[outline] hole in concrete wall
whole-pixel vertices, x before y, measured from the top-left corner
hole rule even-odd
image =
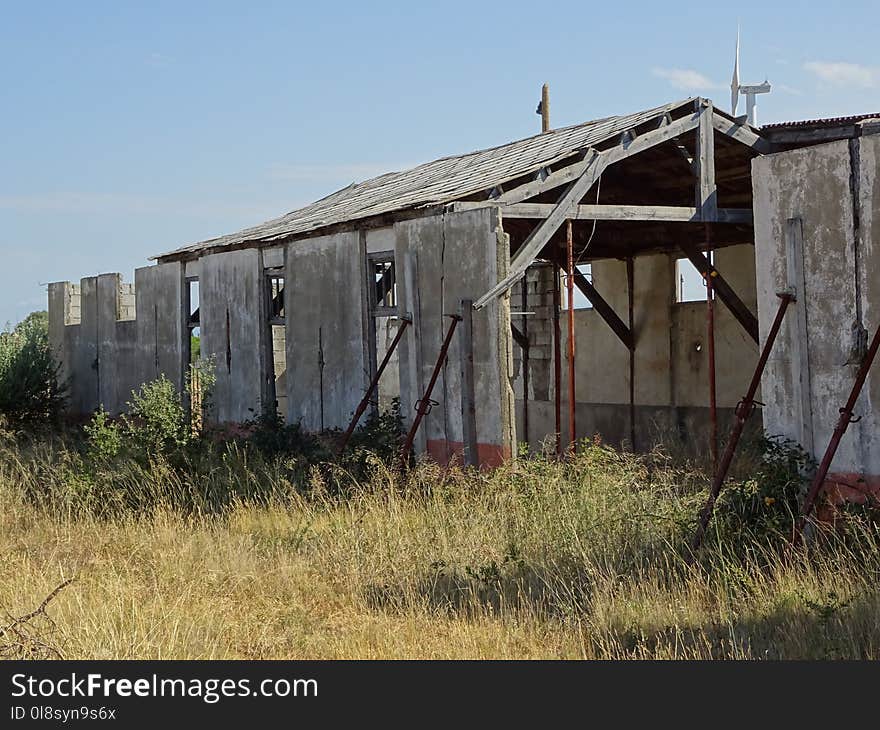
[[[201,340],[200,327],[197,326],[190,329],[190,352],[189,361],[192,365],[197,362],[201,356]]]
[[[187,296],[187,303],[188,323],[191,328],[199,325],[200,321],[199,279],[195,278],[189,278],[186,283],[187,287],[186,298]]]
[[[370,377],[373,378],[378,371],[379,366],[387,354],[402,322],[398,318],[398,293],[394,251],[371,253],[367,260],[368,282],[370,305],[370,330],[367,334],[370,359]],[[399,353],[396,349],[390,356],[378,383],[375,405],[381,412],[387,411],[392,405],[394,399],[399,398],[400,390]]]
[[[677,303],[700,301],[706,301],[706,288],[703,276],[687,258],[681,258],[676,261],[675,272],[675,294]]]
[[[282,418],[287,414],[286,355],[285,283],[282,270],[274,269],[266,273],[266,308],[268,333],[268,347],[267,370],[265,374],[267,402],[273,403],[276,411]]]
[[[398,303],[395,264],[392,253],[371,256],[371,267],[374,284],[373,301],[373,307],[376,311],[396,309]]]
[[[268,309],[270,322],[277,323],[282,323],[285,316],[284,299],[284,277],[279,274],[270,274],[267,278],[267,293],[269,298]]]
[[[593,309],[593,305],[575,284],[574,289],[573,304],[575,310]],[[592,268],[590,263],[575,265],[576,270],[582,274],[592,285],[593,281]],[[562,308],[564,310],[568,308],[567,274],[563,274],[561,286],[562,286],[561,296]]]
[[[192,364],[196,363],[201,356],[200,308],[199,289],[199,282],[197,278],[190,278],[186,280],[186,303],[188,338],[186,345],[189,351],[188,362]]]
[[[287,414],[286,356],[286,329],[284,325],[271,325],[272,343],[272,358],[276,412],[284,418]]]

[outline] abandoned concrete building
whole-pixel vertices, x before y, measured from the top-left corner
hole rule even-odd
[[[723,440],[777,311],[777,292],[795,295],[764,373],[756,422],[821,454],[866,349],[866,336],[880,324],[880,278],[872,244],[880,239],[880,138],[876,119],[861,117],[753,128],[698,98],[555,130],[490,149],[438,160],[347,187],[309,206],[240,232],[163,253],[125,285],[117,273],[49,285],[50,338],[71,386],[72,411],[123,410],[132,390],[163,373],[182,389],[191,358],[191,334],[200,334],[201,357],[213,357],[217,376],[210,419],[241,423],[270,408],[310,430],[345,429],[386,358],[371,407],[384,409],[397,397],[406,426],[423,417],[414,450],[443,462],[459,454],[469,463],[496,464],[516,453],[518,442],[550,449],[597,433],[608,442],[644,449],[671,435],[700,452]],[[880,435],[872,403],[880,403],[880,376],[874,371],[859,398],[859,415],[835,459],[833,473],[849,481],[880,476]]]

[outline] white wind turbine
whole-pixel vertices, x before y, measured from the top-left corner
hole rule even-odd
[[[731,85],[731,106],[732,114],[736,116],[740,93],[746,96],[746,113],[747,122],[753,126],[757,126],[757,112],[756,95],[771,92],[771,84],[766,80],[760,84],[742,85],[739,80],[740,50],[740,33],[738,27],[737,34],[734,70]]]

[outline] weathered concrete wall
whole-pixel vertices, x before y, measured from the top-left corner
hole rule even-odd
[[[286,290],[288,421],[301,423],[306,430],[316,431],[322,428],[346,428],[352,413],[363,396],[368,380],[364,307],[365,265],[361,236],[355,231],[293,242],[288,246],[285,279]]]
[[[860,321],[871,337],[880,323],[880,270],[875,252],[880,235],[880,184],[876,181],[880,162],[880,137],[872,136],[849,141],[840,141],[758,158],[753,163],[756,249],[758,261],[758,301],[762,338],[766,335],[777,307],[776,291],[794,287],[799,299],[787,317],[765,372],[762,399],[766,402],[765,421],[768,430],[798,441],[818,458],[824,450],[852,385],[860,359],[854,349],[853,327]],[[855,411],[863,418],[849,427],[831,468],[843,481],[876,480],[880,472],[880,417],[873,406],[880,402],[880,364],[875,364]],[[802,250],[788,231],[790,219],[801,219]],[[803,275],[798,274],[798,257],[802,257]]]
[[[260,416],[264,406],[270,369],[267,365],[269,331],[266,323],[265,280],[261,253],[255,248],[206,256],[201,258],[200,295],[200,321],[202,356],[215,359],[216,382],[212,399],[213,411],[208,416],[218,422],[241,422]]]
[[[61,374],[69,383],[69,408],[73,413],[88,414],[101,406],[113,415],[124,410],[133,390],[164,373],[179,389],[183,384],[182,337],[182,267],[179,263],[139,268],[135,273],[135,285],[125,284],[117,273],[84,278],[78,287],[67,282],[57,282],[49,285],[50,342],[61,365]]]
[[[502,230],[498,212],[489,209],[450,213],[395,224],[396,243],[395,254],[399,276],[399,296],[402,309],[413,314],[414,326],[406,335],[400,351],[401,410],[407,420],[411,420],[417,401],[425,391],[451,321],[445,314],[458,313],[461,299],[476,300],[502,277],[509,263],[509,242]],[[481,463],[497,463],[513,454],[514,442],[512,371],[512,355],[509,296],[504,296],[473,314],[473,347],[478,453]],[[420,448],[444,462],[462,449],[463,437],[461,402],[461,357],[460,338],[456,333],[431,399],[438,403],[424,419],[420,435],[424,440]]]
[[[81,285],[69,282],[58,282],[48,284],[49,339],[54,356],[59,365],[59,378],[71,387],[69,407],[74,408],[73,378],[75,371],[74,353],[78,352],[81,317]]]
[[[676,440],[689,443],[696,452],[706,448],[709,430],[708,395],[708,356],[705,302],[675,302],[675,256],[653,255],[634,259],[634,297],[636,441],[641,450],[658,442]],[[599,435],[612,444],[629,440],[629,351],[594,309],[575,310],[575,366],[577,438]],[[526,284],[530,287],[528,309],[536,314],[529,317],[530,361],[529,443],[536,448],[555,431],[552,347],[552,268],[544,267],[539,278]],[[723,441],[733,409],[745,391],[758,354],[757,347],[719,299],[715,305],[716,389],[719,412],[719,433]],[[755,264],[752,245],[739,245],[716,251],[716,265],[752,312],[756,310]],[[624,322],[628,319],[626,265],[624,261],[609,260],[592,263],[593,284]],[[562,438],[568,441],[568,412],[567,311],[560,315],[562,366]],[[517,434],[523,434],[523,409],[520,347],[516,346]],[[521,290],[518,284],[513,293],[514,308],[521,309]]]

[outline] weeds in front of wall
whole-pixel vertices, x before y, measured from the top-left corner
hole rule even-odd
[[[596,439],[584,440],[566,459],[534,454],[490,472],[423,462],[401,471],[396,462],[402,429],[398,409],[366,418],[342,458],[336,457],[338,432],[313,435],[271,414],[255,420],[232,439],[189,426],[182,398],[162,379],[133,394],[130,415],[117,420],[100,411],[83,430],[54,435],[0,429],[0,594],[36,601],[47,588],[44,575],[75,573],[83,578],[69,591],[53,590],[33,613],[5,619],[0,656],[52,658],[64,654],[79,657],[447,657],[752,658],[880,657],[880,636],[874,616],[880,607],[880,532],[871,503],[842,514],[837,529],[820,531],[810,550],[794,554],[786,548],[802,474],[809,466],[795,444],[763,438],[733,471],[700,555],[692,562],[688,547],[708,481],[705,472],[659,448],[648,454],[621,453]],[[51,601],[58,625],[46,614]]]
[[[53,598],[50,610],[59,630],[38,640],[68,656],[152,658],[431,657],[771,658],[880,657],[880,636],[874,616],[880,607],[878,533],[860,515],[850,515],[845,530],[823,532],[808,552],[784,553],[785,533],[758,508],[773,493],[781,501],[788,486],[780,461],[771,455],[772,469],[746,478],[767,479],[745,509],[723,504],[695,564],[686,560],[696,516],[705,499],[706,475],[669,459],[662,451],[641,455],[622,453],[595,441],[584,442],[567,461],[537,455],[489,472],[421,462],[405,473],[375,457],[358,477],[341,462],[296,461],[281,448],[271,456],[244,439],[218,443],[208,439],[153,455],[146,465],[122,451],[90,449],[88,440],[0,438],[0,594],[36,603],[48,590],[45,575],[77,573],[78,583]]]

